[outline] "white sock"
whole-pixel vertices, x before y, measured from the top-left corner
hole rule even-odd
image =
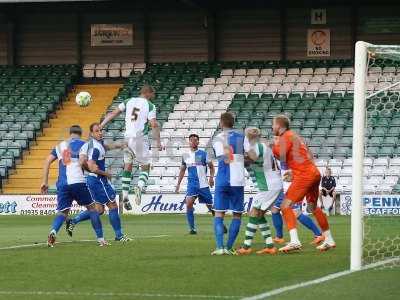
[[[123,199],[124,198],[128,198],[128,191],[124,190],[122,190]]]
[[[53,228],[50,232],[50,234],[58,235],[57,234],[57,233]]]
[[[98,238],[97,241],[100,242],[104,242],[105,241],[104,237],[102,238]]]
[[[330,230],[327,230],[323,232],[323,234],[325,237],[325,241],[326,241],[330,243],[334,243],[334,241],[331,233]]]
[[[296,244],[301,244],[298,237],[297,229],[295,228],[290,230],[289,229],[290,238],[290,242]]]
[[[145,186],[145,185],[144,181],[140,180],[141,181],[138,181],[137,185],[141,191],[143,191]]]

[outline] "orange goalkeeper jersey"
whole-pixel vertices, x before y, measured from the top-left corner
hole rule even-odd
[[[287,168],[292,170],[293,179],[300,178],[312,178],[320,175],[319,171],[314,163],[312,154],[302,138],[291,130],[286,130],[282,135],[277,137],[274,142],[273,148],[273,152],[276,158],[287,165]]]

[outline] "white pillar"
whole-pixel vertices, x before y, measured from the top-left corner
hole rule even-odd
[[[366,105],[366,94],[367,58],[367,43],[360,41],[356,43],[355,52],[355,67],[354,90],[353,134],[353,152],[352,193],[351,231],[351,243],[350,270],[359,270],[362,265],[363,219],[362,205],[363,181],[364,140]]]

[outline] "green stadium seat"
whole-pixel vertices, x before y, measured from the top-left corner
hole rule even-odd
[[[317,137],[312,139],[311,140],[309,144],[310,147],[323,147],[325,142],[325,138],[321,137]]]
[[[303,125],[303,128],[313,128],[313,129],[317,127],[318,121],[314,119],[309,119],[305,121]]]
[[[298,129],[302,129],[303,127],[303,123],[305,122],[301,119],[295,119],[290,123],[290,127],[294,129],[294,128]]]
[[[368,146],[374,146],[378,147],[382,145],[384,139],[383,136],[378,136],[376,137],[372,137],[366,142]]]
[[[335,147],[337,143],[337,137],[330,137],[328,135],[324,142],[324,145],[328,147]]]
[[[322,119],[324,120],[319,121],[317,125],[318,128],[330,128],[331,126],[331,121],[326,119]]]
[[[371,137],[384,137],[386,133],[387,129],[383,127],[378,127],[374,128],[374,129],[371,134]]]
[[[339,139],[338,140],[336,144],[337,146],[342,147],[352,147],[353,140],[352,137],[343,137]]]
[[[337,119],[333,121],[331,125],[332,128],[344,128],[347,124],[347,120],[345,119]]]
[[[373,157],[377,157],[379,152],[379,147],[367,147],[366,150],[366,155],[369,156]]]
[[[321,148],[318,153],[318,158],[332,158],[333,156],[334,149],[330,147],[323,147],[325,148]]]
[[[399,137],[400,135],[400,127],[392,127],[386,132],[386,136],[397,137]]]
[[[262,120],[252,119],[253,120],[249,120],[251,121],[247,123],[247,127],[255,127],[259,128],[261,126],[262,122]]]
[[[333,109],[337,110],[340,106],[341,102],[337,100],[331,100],[325,108],[328,109]]]
[[[307,111],[311,109],[312,106],[313,108],[314,102],[306,101],[299,103],[299,105],[297,107],[297,111],[303,111],[303,112]]]
[[[260,98],[262,100],[272,101],[274,99],[274,95],[273,94],[265,93],[267,94],[262,94]]]
[[[295,111],[298,105],[298,103],[294,101],[292,102],[288,102],[284,109],[286,111],[288,110]]]
[[[297,119],[304,120],[306,119],[307,113],[304,111],[298,111],[293,114],[293,119]]]
[[[300,135],[304,138],[311,138],[312,134],[313,134],[313,130],[309,128],[305,128],[300,131]]]
[[[321,112],[321,119],[332,119],[330,120],[334,119],[336,112],[335,110],[327,110],[323,112]]]
[[[279,93],[275,95],[274,99],[277,100],[286,101],[288,99],[286,94],[279,94]]]
[[[249,94],[247,98],[247,101],[257,101],[257,103],[260,99],[260,96],[257,94]]]
[[[318,128],[313,132],[312,136],[315,137],[326,137],[328,130],[327,128]]]
[[[307,115],[307,119],[314,119],[319,120],[321,116],[321,111],[310,111]]]
[[[398,143],[399,142],[398,137],[386,136],[383,141],[382,143],[382,147],[383,146],[395,147]]]
[[[303,102],[305,100],[314,100],[315,98],[315,97],[314,93],[304,93],[302,97]]]
[[[393,118],[390,122],[390,126],[393,127],[400,127],[400,117],[394,117],[393,115]]]
[[[256,107],[255,106],[255,111],[267,111],[269,109],[270,103],[271,102],[265,102],[261,101],[261,103],[260,101]]]
[[[392,157],[394,153],[394,148],[392,147],[386,147],[386,146],[379,149],[378,155],[381,156],[385,156]]]
[[[241,111],[237,117],[238,120],[249,120],[252,115],[252,113],[248,111],[242,111],[242,113]]]
[[[336,158],[348,158],[349,156],[349,150],[350,149],[346,148],[340,147],[342,148],[336,148],[334,151],[333,156]]]

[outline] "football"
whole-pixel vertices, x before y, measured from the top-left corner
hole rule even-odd
[[[75,100],[78,105],[82,107],[86,107],[87,106],[91,103],[92,99],[91,94],[85,91],[82,91],[77,94]]]

